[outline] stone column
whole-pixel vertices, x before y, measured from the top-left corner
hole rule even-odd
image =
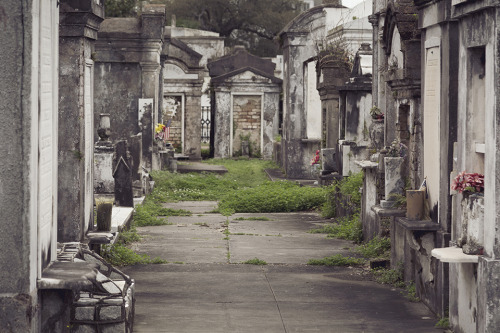
[[[190,160],[201,160],[201,96],[202,84],[194,84],[190,93],[191,94],[187,94],[185,100],[185,128],[190,129],[190,133],[185,133],[184,138],[184,153],[188,156]]]
[[[91,0],[75,1],[61,0],[59,8],[60,12],[60,28],[59,49],[60,53],[59,72],[60,81],[59,88],[59,147],[58,162],[59,174],[58,191],[59,195],[58,224],[58,242],[64,242],[82,241],[87,230],[93,226],[93,155],[94,151],[93,136],[93,44],[97,37],[97,32],[104,15],[103,5]]]
[[[154,102],[151,117],[151,130],[142,130],[143,152],[143,161],[147,169],[160,169],[161,165],[160,158],[158,152],[153,149],[154,142],[154,126],[159,122],[159,101],[161,72],[160,57],[162,49],[164,37],[165,15],[165,5],[155,5],[145,4],[142,9],[141,17],[142,21],[142,27],[141,36],[143,40],[142,45],[142,52],[140,64],[142,72],[142,98],[152,98]]]

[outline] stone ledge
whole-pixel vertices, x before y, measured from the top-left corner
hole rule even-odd
[[[78,290],[84,290],[92,287],[97,275],[97,265],[84,262],[77,262],[55,261],[48,266],[42,273],[42,277],[37,281],[38,289],[55,289]]]
[[[89,245],[106,244],[113,244],[116,240],[118,238],[118,234],[124,230],[129,228],[132,222],[134,208],[130,207],[119,207],[113,206],[111,221],[111,231],[100,231],[96,230],[87,232],[87,237],[89,240]]]
[[[363,169],[370,169],[377,168],[379,164],[378,162],[374,162],[367,160],[363,161],[355,161],[355,164],[359,166]]]
[[[436,248],[431,251],[432,256],[438,259],[442,262],[453,263],[478,263],[479,259],[479,255],[470,255],[464,254],[461,248],[457,247],[448,247],[444,248]]]
[[[393,217],[391,216],[400,217],[404,217],[406,214],[406,210],[399,209],[395,208],[383,208],[379,205],[376,205],[371,207],[371,209],[374,213],[380,217]]]
[[[404,217],[398,217],[394,220],[404,228],[411,231],[436,231],[440,229],[440,225],[437,223],[430,220],[409,220],[408,218]]]

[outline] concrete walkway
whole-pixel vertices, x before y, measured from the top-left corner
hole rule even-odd
[[[441,332],[433,327],[437,320],[424,305],[407,301],[398,290],[370,281],[364,269],[314,266],[305,265],[308,260],[340,253],[349,254],[353,244],[347,241],[326,238],[324,234],[310,234],[306,231],[328,222],[312,213],[270,214],[235,214],[229,218],[216,214],[206,214],[216,204],[211,202],[191,203],[173,203],[172,208],[196,207],[197,212],[190,217],[169,217],[173,225],[137,228],[144,241],[135,244],[135,251],[168,260],[171,264],[153,265],[139,265],[123,269],[136,280],[137,291],[136,314],[134,332],[216,333],[221,332],[263,333],[320,332],[416,332]],[[241,262],[254,258],[265,260],[269,265],[262,266],[248,265]],[[247,219],[265,216],[269,221]]]

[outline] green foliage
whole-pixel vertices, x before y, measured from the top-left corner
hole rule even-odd
[[[288,181],[272,182],[268,181],[254,188],[244,188],[231,193],[227,193],[220,198],[219,205],[219,211],[226,212],[230,211],[244,213],[242,212],[253,213],[278,212],[306,211],[316,208],[324,203],[324,190],[321,188],[301,187],[297,184]]]
[[[362,171],[361,172],[345,177],[340,181],[339,181],[337,185],[339,189],[341,194],[345,195],[350,196],[351,202],[355,205],[360,207],[361,203],[361,196],[360,189],[363,185],[363,179],[364,175]]]
[[[336,188],[334,185],[330,185],[325,188],[325,203],[322,205],[321,210],[321,215],[326,218],[331,218],[336,216],[337,207],[336,194]]]
[[[337,238],[349,240],[359,243],[362,241],[362,225],[360,219],[359,214],[354,214],[353,216],[349,216],[343,217],[338,219],[338,223],[327,224],[321,228],[317,229],[313,229],[308,232],[310,233],[327,233],[329,238]]]
[[[122,244],[117,243],[111,246],[107,245],[103,246],[103,255],[106,260],[113,265],[118,266],[123,266],[139,264],[161,264],[168,262],[160,258],[155,258],[151,259],[148,255],[140,255],[134,252],[133,250]]]
[[[411,283],[407,283],[406,286],[405,290],[403,293],[407,299],[411,302],[418,302],[421,300],[417,297],[416,292],[416,286],[414,282],[409,282]]]
[[[354,266],[363,265],[365,262],[363,258],[346,257],[340,254],[339,254],[328,257],[326,257],[322,259],[312,259],[308,261],[308,265],[315,265],[336,266]]]
[[[125,245],[130,243],[137,242],[141,240],[141,238],[137,233],[137,231],[135,225],[132,225],[129,230],[123,231],[119,234],[119,242]]]
[[[435,324],[435,328],[443,329],[447,329],[451,327],[450,326],[449,317],[446,316],[446,317],[439,318],[441,319]]]
[[[360,189],[363,185],[363,179],[364,175],[362,171],[361,172],[345,177],[338,181],[336,181],[331,185],[326,188],[326,198],[325,203],[322,207],[322,216],[325,217],[330,218],[335,216],[337,209],[338,202],[337,197],[337,192],[346,197],[350,197],[352,207],[355,211],[359,211],[361,206],[361,196]]]
[[[233,220],[240,221],[246,220],[251,221],[272,221],[272,220],[266,217],[246,217],[248,218],[242,217],[238,217],[240,218],[236,218]]]
[[[267,262],[263,260],[257,259],[259,258],[255,258],[253,259],[248,260],[244,262],[243,263],[243,264],[260,265],[267,265]]]
[[[379,268],[371,270],[373,275],[374,275],[375,279],[378,283],[391,285],[397,288],[404,288],[405,284],[403,280],[403,264],[399,263],[396,269],[391,269]]]
[[[178,26],[218,32],[221,36],[226,38],[225,46],[246,45],[254,55],[262,56],[276,56],[278,47],[272,41],[285,26],[289,22],[300,13],[300,0],[241,0],[237,1],[219,0],[153,0],[157,3],[166,3],[167,19],[171,18],[172,14],[176,15]]]
[[[389,251],[391,247],[391,243],[390,238],[382,237],[377,236],[368,242],[361,245],[356,248],[356,252],[360,254],[366,258],[381,258],[379,257],[388,258],[389,256]]]
[[[135,224],[133,223],[129,230],[120,232],[119,237],[116,243],[112,245],[104,245],[102,248],[102,254],[105,259],[113,265],[118,266],[123,266],[139,264],[162,264],[168,262],[160,258],[151,258],[147,255],[139,255],[127,246],[132,243],[140,241],[141,237],[137,233]]]
[[[201,156],[203,160],[204,158],[204,160],[209,158],[210,156],[210,150],[209,148],[205,149],[202,148],[201,151]]]
[[[137,0],[106,0],[105,5],[105,17],[131,17],[136,15]]]
[[[133,220],[136,226],[153,226],[166,225],[170,224],[166,218],[159,218],[162,207],[158,202],[155,202],[154,198],[150,197],[146,197],[142,205],[138,205],[135,209]]]
[[[161,216],[192,216],[192,213],[189,211],[182,209],[163,208],[159,208],[158,211],[158,215]]]

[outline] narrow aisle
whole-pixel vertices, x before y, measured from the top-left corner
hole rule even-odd
[[[401,295],[399,290],[370,281],[362,268],[330,267],[305,265],[308,260],[338,254],[349,255],[352,242],[330,238],[322,234],[313,234],[306,232],[328,222],[314,213],[235,214],[228,218],[218,214],[209,214],[202,208],[199,212],[188,217],[169,217],[170,225],[138,228],[138,232],[144,237],[143,241],[135,244],[135,251],[168,260],[169,264],[128,266],[123,270],[137,281],[135,331],[139,333],[148,332],[202,333],[235,332],[249,333],[266,332],[347,332],[439,332],[434,328],[435,318],[423,304],[410,302]],[[255,258],[268,265],[242,264]]]

